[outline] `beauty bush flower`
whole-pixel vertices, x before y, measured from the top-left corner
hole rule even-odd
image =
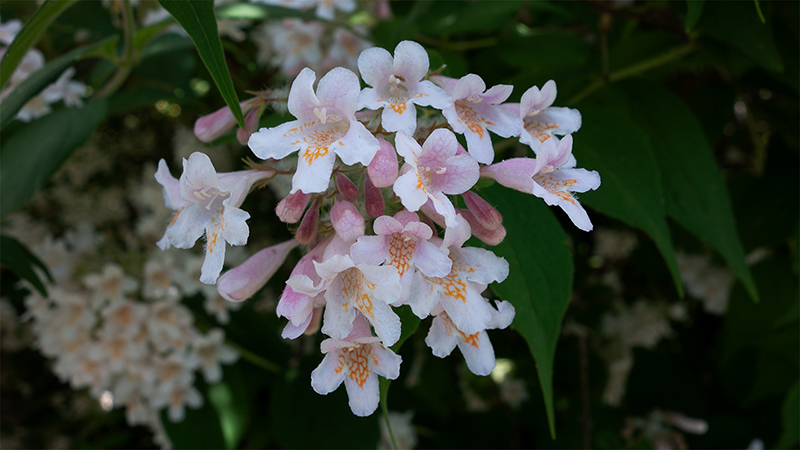
[[[383,108],[381,127],[390,132],[403,131],[411,136],[416,128],[416,110],[414,105],[431,106],[441,110],[451,105],[452,101],[446,92],[431,82],[423,79],[427,74],[429,66],[428,54],[421,45],[412,41],[402,41],[395,47],[394,58],[385,49],[377,47],[370,48],[362,52],[358,60],[359,72],[366,83],[372,87],[361,91],[358,107],[365,107],[372,110]]]
[[[579,130],[582,120],[579,111],[571,108],[551,106],[555,99],[557,91],[555,81],[550,80],[540,89],[534,85],[522,95],[519,114],[523,122],[523,128],[520,135],[520,142],[529,145],[536,152],[543,141],[555,135],[566,135],[571,134]]]
[[[269,175],[264,171],[248,170],[236,172],[217,174],[208,156],[202,153],[196,152],[183,161],[184,171],[179,181],[172,177],[164,159],[160,160],[156,179],[164,188],[164,196],[167,206],[178,211],[158,244],[163,251],[172,246],[180,248],[191,248],[205,232],[206,238],[206,256],[202,268],[200,282],[214,285],[222,269],[225,252],[225,242],[234,245],[245,245],[249,232],[246,221],[251,216],[239,208],[253,183]]]
[[[600,185],[600,177],[597,172],[574,168],[576,164],[575,159],[572,155],[572,136],[567,134],[561,141],[554,137],[545,141],[540,147],[537,159],[523,158],[515,158],[481,168],[481,175],[497,180],[502,185],[540,197],[550,206],[557,205],[563,209],[578,228],[584,231],[590,231],[593,227],[587,213],[571,192],[584,192],[597,189]]]
[[[513,90],[513,86],[507,85],[497,85],[487,90],[485,83],[479,75],[469,74],[457,80],[447,77],[437,76],[433,79],[438,82],[452,98],[453,104],[441,111],[454,131],[465,136],[469,153],[481,164],[491,164],[494,158],[494,152],[488,130],[502,137],[510,137],[519,135],[522,128],[522,121],[499,105],[507,99]]]
[[[335,154],[339,156],[345,165],[359,164],[368,165],[380,147],[378,141],[355,117],[360,89],[358,78],[352,71],[342,68],[335,68],[322,77],[315,93],[312,86],[317,75],[308,68],[302,70],[293,83],[288,97],[288,108],[291,114],[298,119],[272,128],[263,128],[251,136],[249,146],[256,155],[263,159],[273,158],[280,159],[295,151],[299,151],[297,170],[292,181],[292,193],[300,190],[305,193],[319,193],[327,189],[335,160]]]
[[[195,122],[193,132],[202,142],[210,142],[218,138],[232,129],[236,124],[236,120],[232,112],[227,105],[212,113],[201,117]],[[255,105],[257,97],[249,99],[239,103],[243,114],[247,114]]]
[[[359,313],[354,322],[352,331],[343,339],[327,339],[321,343],[321,349],[325,356],[322,362],[311,374],[311,386],[318,394],[325,395],[334,391],[344,382],[348,394],[350,408],[356,416],[369,416],[377,409],[380,397],[378,375],[393,380],[398,377],[402,358],[380,343],[380,338],[373,336],[364,317]]]
[[[218,279],[217,290],[222,297],[229,301],[239,302],[249,298],[262,288],[283,263],[290,251],[299,244],[296,240],[292,239],[285,242],[262,249],[237,267],[226,272]]]
[[[397,151],[406,161],[405,171],[394,184],[394,192],[399,196],[404,207],[410,211],[417,211],[430,199],[438,213],[445,217],[448,228],[455,225],[455,208],[446,196],[460,194],[470,189],[478,181],[480,174],[477,162],[469,154],[457,155],[458,144],[455,135],[447,129],[434,130],[421,147],[413,138],[401,131],[397,133],[396,139]]]
[[[397,154],[393,146],[381,135],[378,139],[380,143],[380,149],[370,163],[367,168],[368,175],[371,182],[374,186],[380,188],[392,186],[398,177],[398,163]]]

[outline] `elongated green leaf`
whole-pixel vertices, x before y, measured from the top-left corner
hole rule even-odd
[[[625,115],[609,108],[602,108],[592,105],[578,107],[583,117],[582,129],[574,135],[574,152],[579,166],[598,171],[602,180],[601,188],[583,194],[580,198],[582,202],[601,212],[642,230],[651,237],[662,255],[672,276],[677,291],[682,297],[683,289],[671,239],[665,216],[665,203],[660,174],[648,138],[637,124]]]
[[[770,24],[762,23],[752,3],[744,1],[745,2],[709,2],[705,5],[702,16],[696,25],[697,30],[736,47],[753,60],[769,70],[781,72],[784,67],[774,41]]]
[[[214,3],[210,1],[195,0],[173,1],[159,0],[159,2],[178,22],[186,31],[192,39],[201,58],[215,82],[223,98],[231,110],[240,128],[245,128],[244,119],[234,87],[225,60],[222,44],[218,35],[216,19],[214,13]]]
[[[107,103],[102,100],[93,100],[81,108],[63,108],[33,122],[20,129],[4,142],[0,154],[0,190],[2,194],[2,203],[0,203],[0,218],[24,205],[33,194],[35,190],[49,178],[74,149],[84,143],[106,115]]]
[[[631,116],[642,126],[650,140],[662,177],[668,215],[716,249],[734,271],[745,286],[753,299],[758,299],[756,286],[745,260],[744,252],[738,236],[727,190],[701,126],[686,105],[672,93],[654,83],[637,81],[626,83],[625,88],[630,100]]]
[[[60,1],[47,1],[38,9],[34,15],[25,25],[8,48],[0,63],[0,89],[5,86],[8,81],[27,51],[36,44],[49,25],[65,10],[73,4],[76,0],[64,0]]]
[[[22,279],[26,280],[38,290],[42,296],[47,296],[46,288],[36,273],[33,268],[39,267],[52,284],[52,278],[46,266],[21,243],[17,240],[9,236],[0,235],[0,261],[0,265],[7,267]]]
[[[692,30],[695,26],[700,18],[705,3],[704,0],[687,0],[687,13],[685,19],[685,26],[687,30]]]
[[[480,191],[481,195],[501,212],[508,235],[502,244],[490,249],[508,261],[510,269],[508,278],[500,284],[495,284],[491,287],[499,297],[512,303],[517,311],[513,326],[526,340],[535,363],[544,399],[551,435],[555,439],[555,423],[552,382],[554,357],[562,320],[570,300],[573,274],[574,270],[565,232],[548,208],[541,199],[495,185]]]
[[[25,104],[29,100],[58,78],[64,71],[76,62],[92,52],[118,40],[115,36],[88,46],[77,48],[47,63],[43,68],[32,74],[21,83],[4,99],[0,111],[0,127],[5,126]]]
[[[783,432],[775,448],[795,448],[800,441],[800,381],[798,381],[786,396],[782,409],[783,419]]]
[[[219,418],[227,449],[236,449],[241,440],[247,427],[252,399],[248,391],[249,386],[241,371],[240,364],[224,367],[224,377],[222,381],[208,387],[208,399],[216,411]]]

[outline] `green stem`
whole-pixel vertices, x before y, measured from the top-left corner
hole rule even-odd
[[[621,69],[610,74],[609,79],[609,83],[615,82],[641,73],[679,59],[697,49],[697,45],[692,42],[687,45],[673,49],[661,55]],[[571,105],[578,103],[606,84],[602,79],[593,82],[582,91],[571,98],[566,104]]]
[[[394,450],[400,450],[398,445],[392,429],[389,417],[388,404],[388,391],[391,381],[387,379],[381,379],[380,387],[381,393],[381,399],[380,404],[382,412],[389,434]]]
[[[231,341],[226,339],[225,343],[239,352],[240,355],[246,360],[270,372],[276,373],[280,373],[284,370],[277,364],[267,360]]]
[[[123,0],[124,6],[122,10],[123,34],[123,55],[121,59],[117,61],[117,70],[110,80],[96,93],[95,98],[106,98],[118,90],[124,83],[130,74],[135,63],[134,52],[134,41],[136,30],[136,24],[133,10],[129,0]]]

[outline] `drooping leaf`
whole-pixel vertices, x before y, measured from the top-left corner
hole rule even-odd
[[[41,118],[23,127],[4,142],[0,154],[0,191],[2,191],[2,202],[0,206],[0,218],[24,205],[39,186],[43,184],[72,152],[76,148],[85,142],[107,114],[107,101],[98,99],[89,102],[80,108],[63,108]]]
[[[694,28],[701,16],[703,9],[705,3],[704,0],[687,0],[687,13],[685,19],[685,26],[687,30],[691,30]]]
[[[783,432],[775,448],[795,448],[800,440],[800,381],[798,381],[787,395],[782,408],[783,420]]]
[[[554,357],[562,320],[570,300],[573,274],[574,270],[565,232],[550,210],[541,199],[495,185],[480,191],[481,195],[503,215],[507,236],[501,244],[489,249],[509,262],[509,277],[501,283],[492,285],[492,289],[501,299],[510,301],[517,310],[513,326],[525,339],[534,359],[544,399],[551,435],[555,439],[555,422],[552,381]]]
[[[29,49],[36,44],[49,25],[65,10],[71,6],[76,0],[65,0],[61,1],[47,1],[39,8],[31,19],[25,24],[6,51],[0,63],[0,90],[4,87],[22,59]]]
[[[2,108],[0,108],[0,128],[5,126],[25,104],[29,100],[40,92],[53,82],[68,68],[88,54],[110,43],[115,43],[118,38],[112,37],[88,46],[77,48],[49,62],[42,68],[29,76],[12,91],[2,102]]]
[[[34,266],[40,268],[52,284],[53,280],[45,264],[42,262],[21,243],[17,240],[9,236],[4,235],[0,235],[0,248],[3,250],[0,253],[0,265],[7,267],[22,279],[28,281],[31,285],[37,289],[42,296],[47,296],[47,291],[44,285],[34,270]]]
[[[754,281],[745,261],[744,252],[737,233],[730,201],[726,187],[699,123],[685,104],[672,93],[653,83],[636,81],[625,84],[633,117],[647,133],[661,173],[666,201],[666,211],[671,217],[717,250],[734,271],[745,286],[753,299],[758,299],[758,294]]]
[[[580,201],[601,212],[642,230],[651,237],[662,255],[672,276],[677,291],[682,297],[683,289],[671,237],[665,217],[665,203],[660,174],[648,138],[639,126],[624,114],[609,108],[602,108],[592,105],[578,106],[583,118],[583,126],[574,136],[574,152],[579,166],[598,171],[603,184],[596,190],[581,194]]]
[[[220,419],[209,397],[210,390],[204,381],[198,380],[195,385],[204,397],[203,405],[196,410],[186,406],[184,419],[180,422],[175,423],[170,420],[167,413],[169,408],[165,408],[161,413],[162,422],[174,449],[224,449],[226,443],[221,425]]]
[[[189,0],[177,2],[173,1],[159,0],[159,2],[178,22],[186,31],[192,39],[202,60],[210,73],[223,98],[235,117],[240,128],[245,128],[244,119],[228,68],[226,64],[222,44],[219,37],[213,2],[198,0]]]
[[[783,71],[784,66],[773,39],[771,25],[762,23],[752,3],[746,2],[708,2],[703,9],[703,13],[696,26],[697,30],[736,47],[753,60],[767,69],[777,72]]]

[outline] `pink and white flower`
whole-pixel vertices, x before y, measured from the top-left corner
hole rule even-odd
[[[566,135],[576,132],[580,128],[582,120],[580,112],[575,109],[563,107],[555,107],[551,106],[555,99],[557,91],[556,84],[553,80],[549,80],[540,91],[537,86],[533,86],[524,93],[521,99],[519,115],[523,122],[523,127],[520,137],[520,142],[529,145],[536,153],[541,143],[555,135]],[[513,103],[505,106],[511,107]]]
[[[321,78],[315,94],[313,85],[316,75],[311,69],[305,68],[293,83],[288,98],[288,109],[298,120],[288,122],[273,128],[263,128],[251,136],[249,146],[256,155],[263,159],[271,158],[280,159],[295,151],[299,151],[297,170],[292,181],[292,193],[300,190],[305,193],[316,193],[326,191],[337,154],[345,165],[361,164],[368,165],[380,147],[378,140],[355,118],[360,88],[358,78],[352,71],[342,68],[335,68]]]
[[[417,211],[430,199],[438,213],[445,217],[447,226],[455,226],[455,208],[446,195],[460,194],[470,189],[478,181],[480,174],[478,163],[468,154],[457,155],[458,143],[454,134],[447,129],[438,129],[433,132],[421,146],[405,132],[397,132],[396,143],[398,153],[405,158],[404,173],[396,180],[393,190],[399,196],[404,207],[410,211]]]
[[[593,227],[588,215],[572,193],[598,189],[601,182],[599,174],[595,171],[590,171],[583,169],[575,169],[576,162],[572,154],[572,136],[568,135],[561,140],[555,137],[546,140],[539,148],[537,159],[523,158],[515,158],[481,168],[481,175],[497,180],[502,185],[540,197],[550,206],[557,205],[563,209],[578,228],[584,231],[590,231]]]
[[[506,138],[519,135],[522,128],[522,121],[499,105],[508,98],[513,90],[513,86],[507,85],[497,85],[487,90],[485,83],[479,75],[469,74],[457,80],[439,75],[434,78],[452,98],[453,104],[441,111],[455,132],[465,136],[469,153],[480,163],[489,164],[493,161],[494,152],[488,130]]]
[[[355,319],[352,331],[343,339],[327,339],[321,343],[321,351],[326,354],[322,362],[311,374],[311,386],[318,394],[325,395],[334,391],[344,382],[352,412],[358,416],[369,416],[377,409],[380,397],[378,375],[391,380],[398,378],[402,358],[380,343],[380,338],[373,336],[365,319],[360,314]]]
[[[165,201],[168,207],[177,211],[164,236],[157,244],[164,251],[172,245],[178,248],[191,248],[205,232],[206,238],[206,255],[201,271],[200,282],[214,285],[222,269],[225,252],[225,242],[234,245],[244,245],[247,241],[249,231],[246,221],[251,216],[239,208],[253,183],[268,176],[268,172],[251,170],[217,174],[208,156],[202,153],[196,152],[183,161],[184,171],[179,181],[172,177],[164,160],[160,160],[156,179],[164,188]]]
[[[429,67],[429,57],[421,45],[412,41],[402,41],[395,48],[394,57],[383,48],[375,47],[363,51],[358,60],[359,71],[364,81],[372,88],[366,88],[360,93],[359,106],[374,110],[383,108],[382,119],[382,127],[389,132],[402,131],[412,136],[416,126],[416,110],[414,105],[431,106],[441,110],[453,104],[446,92],[429,81],[423,79],[427,74]]]
[[[403,303],[410,293],[412,281],[417,268],[426,276],[435,277],[445,277],[450,272],[451,262],[447,255],[435,245],[429,241],[433,235],[433,230],[427,225],[419,221],[418,214],[406,211],[400,211],[394,217],[386,216],[379,217],[374,221],[373,229],[377,236],[362,236],[351,248],[351,257],[356,261],[374,265],[385,264],[398,270],[403,293],[396,306]]]

